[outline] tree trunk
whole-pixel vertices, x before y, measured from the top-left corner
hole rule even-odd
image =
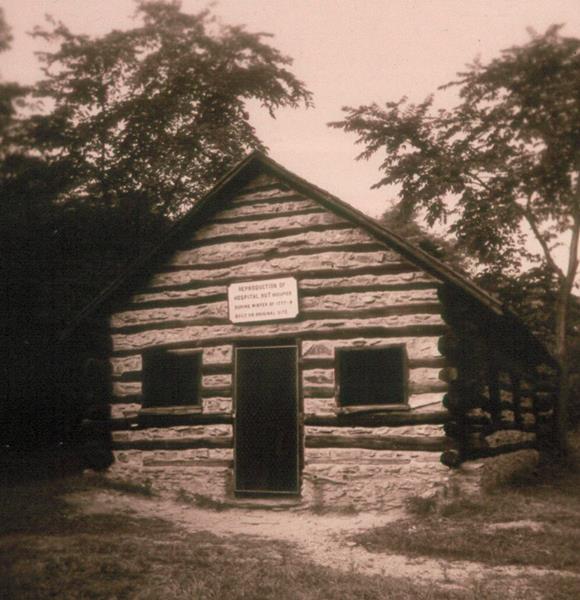
[[[567,345],[566,334],[570,296],[569,287],[567,280],[563,280],[560,287],[557,304],[556,319],[556,353],[560,367],[558,396],[555,408],[554,436],[556,448],[559,454],[562,458],[566,457],[568,452],[568,441],[567,437],[568,427],[568,410],[570,391],[568,358],[567,353]]]
[[[560,277],[560,287],[558,296],[556,318],[556,353],[560,366],[558,399],[555,408],[555,425],[554,429],[556,446],[561,457],[566,457],[568,452],[568,441],[567,437],[568,427],[568,416],[570,393],[569,368],[567,345],[567,334],[568,316],[572,291],[578,267],[578,251],[580,232],[580,211],[574,215],[574,225],[571,235],[568,268],[565,276]]]

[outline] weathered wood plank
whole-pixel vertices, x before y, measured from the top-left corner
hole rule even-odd
[[[254,202],[260,200],[266,200],[271,201],[281,197],[284,198],[292,197],[297,198],[303,198],[303,196],[291,190],[274,179],[270,179],[268,183],[265,177],[262,184],[257,178],[247,192],[239,193],[233,196],[231,200],[232,204],[247,202]],[[255,188],[264,188],[265,185],[267,189],[260,189],[256,190]]]
[[[396,289],[400,287],[404,289],[418,289],[411,286],[432,285],[434,288],[438,282],[431,276],[422,272],[409,272],[407,273],[383,274],[367,274],[351,275],[340,277],[316,278],[302,278],[299,283],[300,290],[304,292],[309,291],[347,288],[348,289],[354,288],[361,289],[368,288],[373,289]]]
[[[232,428],[230,423],[210,424],[203,422],[202,424],[186,426],[162,427],[150,427],[121,432],[115,432],[112,436],[113,441],[125,441],[181,439],[184,438],[191,440],[197,438],[205,439],[220,438],[229,438],[232,434]],[[147,411],[140,413],[145,416],[149,414],[163,414],[163,413],[152,411]],[[198,413],[199,418],[203,420],[206,418],[201,413]],[[216,419],[215,415],[211,415],[208,419]]]
[[[344,415],[324,414],[306,414],[304,420],[305,425],[316,426],[322,426],[339,428],[348,427],[362,427],[366,428],[371,427],[396,427],[423,425],[438,425],[446,423],[450,418],[448,411],[440,410],[421,414],[410,412],[376,412],[361,414]],[[437,435],[441,435],[442,431],[440,427],[437,427]]]
[[[142,358],[140,354],[121,357],[111,357],[110,360],[111,368],[113,377],[120,377],[125,374],[131,372],[140,372],[142,369]]]
[[[426,334],[435,333],[429,328],[434,327],[443,331],[445,327],[440,315],[426,314],[406,315],[364,319],[331,319],[237,325],[229,324],[210,326],[203,325],[144,331],[139,333],[125,334],[112,334],[113,352],[135,352],[155,346],[177,344],[181,342],[189,343],[193,341],[200,346],[203,342],[238,339],[250,339],[260,336],[285,336],[302,334],[309,337],[331,331],[342,330],[346,333],[364,328],[375,328],[381,331],[381,335],[389,335],[389,330],[393,329],[393,334],[397,336],[421,334],[421,329]]]
[[[347,310],[334,310],[330,309],[322,310],[302,310],[292,321],[299,322],[306,320],[317,320],[324,321],[330,318],[348,320],[355,318],[364,319],[411,315],[419,314],[424,315],[440,315],[439,305],[426,303],[425,304],[403,305],[395,305],[390,307]],[[229,319],[225,316],[219,316],[203,313],[197,317],[187,318],[177,318],[177,309],[175,318],[159,318],[156,314],[153,320],[147,320],[147,315],[136,315],[132,310],[130,314],[123,314],[122,318],[128,320],[126,324],[117,321],[115,325],[111,325],[111,330],[118,333],[137,333],[152,330],[161,330],[200,325],[207,325],[224,326],[230,323]],[[141,323],[135,317],[137,316],[145,317]],[[186,309],[195,312],[195,307],[186,307]]]
[[[205,265],[255,259],[267,255],[281,255],[306,251],[323,247],[331,250],[333,246],[351,246],[357,244],[377,245],[377,241],[361,230],[353,228],[341,229],[328,229],[324,231],[307,231],[296,233],[295,228],[286,236],[273,239],[267,238],[261,238],[244,241],[227,242],[177,251],[167,263],[174,266]],[[401,260],[398,255],[393,252],[391,260]]]
[[[305,415],[304,420],[307,435],[322,434],[334,434],[338,432],[351,436],[369,435],[369,428],[371,428],[371,434],[381,436],[396,434],[404,436],[411,435],[422,437],[441,435],[442,430],[440,426],[449,420],[449,415],[445,410],[423,414],[403,413],[379,413],[343,416],[331,415]],[[158,408],[156,409],[144,409],[139,412],[138,418],[132,415],[139,427],[150,428],[184,427],[185,426],[233,424],[233,416],[231,411],[206,413],[206,412],[179,411],[175,408],[168,409]],[[125,419],[125,427],[115,427],[116,430],[129,429],[131,422]],[[121,419],[117,418],[120,424]]]
[[[393,253],[387,251],[353,252],[327,251],[316,255],[290,256],[253,261],[240,265],[221,267],[182,270],[156,273],[150,281],[149,288],[189,285],[196,282],[214,282],[222,280],[231,281],[244,279],[244,277],[275,276],[298,274],[302,272],[316,272],[325,271],[338,273],[342,270],[347,272],[352,269],[378,267],[385,272],[402,270],[412,271],[414,267],[405,261],[392,261]]]
[[[313,415],[317,414],[322,415],[335,415],[338,407],[334,396],[330,398],[308,397],[304,398],[303,408],[305,415]]]
[[[264,201],[264,199],[259,199],[247,198],[242,201],[239,197],[227,207],[215,215],[214,220],[231,219],[256,215],[279,215],[298,211],[320,209],[320,204],[308,199],[298,199],[295,197],[288,198],[288,192],[282,191],[276,196],[269,196],[276,201]],[[275,192],[273,189],[267,193]]]
[[[142,386],[141,382],[127,382],[113,381],[112,389],[112,393],[114,397],[119,398],[131,397],[142,394],[141,393]]]
[[[205,438],[201,437],[166,439],[156,439],[116,440],[112,442],[112,450],[176,450],[181,449],[210,448],[229,448],[233,447],[233,437],[227,437]]]
[[[220,374],[215,371],[220,369],[224,372],[232,368],[233,354],[233,345],[228,344],[219,346],[207,346],[203,348],[202,353],[203,371],[207,374]],[[113,369],[113,379],[119,381],[136,381],[140,380],[142,369],[142,359],[141,354],[118,357],[112,357],[111,362]]]
[[[411,394],[408,399],[408,403],[407,407],[410,412],[406,413],[410,415],[438,412],[448,414],[442,403],[443,392],[434,393]],[[304,410],[306,414],[335,414],[343,409],[338,406],[334,396],[324,398],[314,397],[304,398]],[[390,406],[378,407],[376,405],[371,408],[373,412],[380,410],[391,411]],[[416,417],[419,419],[423,417]]]
[[[410,395],[408,401],[410,409],[414,412],[422,412],[426,410],[430,411],[435,410],[445,410],[443,407],[443,398],[444,392],[437,392],[433,393],[427,393]]]
[[[334,294],[300,299],[300,312],[303,316],[323,314],[330,311],[330,315],[340,313],[348,316],[352,311],[352,316],[364,316],[360,313],[395,314],[418,312],[439,313],[439,307],[434,290],[405,291]],[[172,306],[156,308],[138,308],[115,313],[111,316],[110,323],[112,329],[117,329],[140,325],[162,324],[167,327],[200,323],[205,324],[210,320],[228,319],[228,303],[224,301],[181,306]]]
[[[306,425],[304,429],[306,439],[321,436],[335,435],[354,440],[361,438],[387,438],[392,436],[403,437],[428,438],[441,437],[444,433],[442,424],[417,424],[413,423],[404,425],[392,426],[383,425],[371,427],[353,424],[340,426],[312,425]],[[384,416],[389,416],[386,412]]]
[[[222,320],[227,319],[228,311],[228,306],[226,301],[203,304],[197,304],[190,306],[184,306],[161,308],[138,309],[121,312],[113,314],[110,319],[110,326],[112,330],[130,326],[141,325],[166,324],[169,322],[181,322],[194,321],[203,322],[209,319],[218,319]]]
[[[437,344],[438,336],[434,337],[366,338],[359,337],[343,339],[317,340],[303,340],[302,345],[302,364],[304,369],[313,368],[334,368],[334,349],[343,347],[386,346],[396,344],[406,344],[410,368],[425,366],[440,368],[444,366],[439,362],[443,359],[438,354]],[[232,365],[233,359],[233,344],[228,344],[217,346],[204,346],[203,351],[203,364],[209,366],[213,365],[227,367]],[[130,356],[113,357],[111,360],[114,376],[117,380],[129,374],[140,374],[142,367],[141,354],[128,355]],[[522,403],[522,410],[532,409],[532,399],[525,399]],[[192,345],[192,349],[197,347]]]
[[[212,375],[204,375],[202,378],[202,387],[204,390],[211,389],[218,387],[224,387],[232,385],[232,377],[231,372],[230,374]]]
[[[392,436],[383,438],[371,436],[359,436],[355,438],[342,435],[324,435],[320,434],[307,436],[305,441],[306,448],[363,448],[377,450],[408,450],[438,452],[448,449],[451,444],[450,440],[443,436],[429,438],[431,437]]]
[[[501,446],[519,444],[523,442],[536,442],[536,434],[533,432],[527,432],[515,430],[500,430],[484,437],[484,441],[485,445],[490,448],[497,448]]]
[[[423,358],[442,358],[438,348],[439,336],[426,337],[404,338],[365,338],[361,336],[357,336],[350,339],[317,340],[313,341],[306,340],[302,342],[302,356],[305,358],[334,358],[336,349],[346,347],[373,347],[386,346],[400,344],[405,344],[409,359],[412,360]]]
[[[227,298],[227,285],[211,285],[198,287],[186,290],[170,290],[151,293],[145,292],[134,295],[131,299],[129,305],[135,305],[155,303],[169,305],[175,301],[187,300],[191,302],[198,302],[202,303],[210,300],[221,299],[223,300]]]
[[[409,369],[409,383],[411,387],[420,386],[440,386],[442,390],[446,389],[445,384],[439,378],[440,369],[436,368],[432,369],[428,368],[418,368],[414,369]],[[302,372],[302,382],[304,386],[313,385],[329,385],[334,386],[335,382],[335,369],[331,368],[327,369],[316,369],[304,369]]]
[[[160,468],[158,467],[169,468],[175,467],[178,468],[198,468],[202,469],[213,468],[231,468],[233,465],[233,459],[215,459],[211,458],[171,459],[173,458],[163,459],[143,457],[143,467],[148,468],[146,467]]]
[[[415,304],[431,304],[435,307],[439,306],[435,290],[425,289],[418,290],[392,291],[383,291],[335,294],[301,298],[301,309],[305,312],[312,310],[362,310],[370,308],[385,308],[399,306],[411,306]]]
[[[293,230],[301,231],[310,227],[325,225],[334,225],[347,223],[344,219],[328,211],[321,210],[321,212],[281,217],[274,217],[270,219],[251,221],[245,221],[222,223],[209,223],[196,230],[192,239],[197,240],[217,239],[234,235],[260,234],[282,230]]]
[[[207,398],[207,397],[202,398],[203,413],[231,413],[233,409],[233,400],[231,396],[229,397],[216,396],[216,397]]]
[[[216,364],[231,365],[233,358],[233,344],[225,344],[227,345],[209,346],[203,347],[203,357],[202,359],[203,365],[211,365]]]
[[[140,427],[144,427],[161,428],[179,426],[212,425],[226,424],[231,425],[233,422],[233,417],[231,413],[220,413],[216,412],[212,413],[195,413],[189,412],[185,413],[154,411],[150,409],[141,411],[138,417],[138,423]]]
[[[438,392],[444,393],[447,388],[445,383],[438,380],[419,380],[409,380],[409,393],[412,395],[423,395]],[[304,397],[311,397],[331,398],[335,396],[336,391],[334,385],[325,384],[323,383],[318,384],[308,383],[310,384],[303,383]],[[377,399],[377,403],[380,404],[379,399]]]
[[[410,368],[418,368],[422,367],[443,369],[446,365],[446,359],[442,357],[435,357],[433,358],[420,358],[410,359],[408,362]],[[335,360],[332,358],[307,357],[301,359],[300,363],[304,369],[325,368],[335,368]]]
[[[113,432],[113,449],[147,449],[228,448],[232,446],[231,425],[203,425],[199,426],[172,428],[155,428],[131,431]],[[307,427],[305,443],[308,448],[334,447],[339,448],[365,448],[377,450],[401,450],[440,451],[450,447],[450,442],[443,436],[432,436],[430,432],[422,431],[426,426],[419,426],[422,435],[377,435],[376,431],[370,434],[359,428],[349,428],[346,433],[341,428],[338,433],[325,433],[320,428]]]
[[[121,404],[111,404],[110,407],[111,414],[110,415],[112,419],[118,419],[122,418],[129,419],[136,418],[138,413],[141,409],[141,404],[137,403],[125,403]]]
[[[202,381],[201,396],[208,398],[218,396],[231,395],[231,375],[210,375],[202,377]],[[136,398],[141,396],[142,392],[142,381],[129,382],[123,381],[114,381],[112,395],[118,400],[122,400],[128,398]]]
[[[345,276],[354,275],[375,275],[394,274],[418,272],[418,268],[408,262],[383,263],[379,264],[364,264],[352,266],[347,269],[334,269],[327,260],[321,265],[312,265],[312,269],[290,270],[284,270],[276,271],[275,274],[268,272],[245,275],[237,275],[231,276],[231,271],[227,271],[230,275],[210,281],[198,277],[198,270],[188,270],[189,276],[182,282],[171,282],[165,285],[155,279],[159,274],[180,273],[180,269],[157,273],[148,283],[149,289],[152,293],[168,291],[186,291],[195,290],[208,285],[222,285],[227,286],[233,283],[266,281],[274,277],[295,277],[299,280],[307,277],[326,278],[331,278],[338,274]],[[216,275],[212,271],[209,276]]]
[[[430,276],[417,272],[402,272],[404,273],[381,274],[364,274],[347,277],[307,278],[299,278],[298,284],[301,297],[338,292],[342,290],[364,292],[368,290],[373,291],[388,291],[422,289],[429,289],[436,284]],[[206,298],[226,300],[227,294],[227,285],[206,285],[201,281],[197,281],[191,288],[177,289],[168,289],[163,291],[145,292],[133,296],[130,305],[149,304],[154,303],[160,306],[170,306],[174,303],[184,303],[190,301],[203,303]],[[300,273],[295,273],[298,277],[300,277]]]

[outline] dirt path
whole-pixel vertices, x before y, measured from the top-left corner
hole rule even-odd
[[[500,567],[465,561],[450,561],[407,557],[403,555],[371,553],[347,539],[352,535],[365,529],[385,524],[403,517],[405,512],[397,506],[387,513],[375,514],[368,513],[353,515],[322,515],[284,511],[235,509],[219,512],[182,504],[164,499],[149,499],[126,495],[112,491],[74,493],[69,500],[75,507],[85,513],[124,513],[165,519],[189,531],[209,531],[221,536],[244,535],[256,536],[293,543],[304,556],[321,565],[359,573],[406,577],[452,587],[462,587],[478,580],[492,578],[496,581],[503,578],[522,581],[528,576],[552,573],[562,576],[580,577],[576,573],[528,567]]]

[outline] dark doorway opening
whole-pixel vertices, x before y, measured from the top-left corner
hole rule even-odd
[[[235,493],[256,494],[299,494],[299,431],[297,345],[272,345],[271,346],[237,347],[235,356]]]

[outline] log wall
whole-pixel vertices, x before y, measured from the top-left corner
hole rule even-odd
[[[304,430],[304,491],[320,494],[321,485],[333,503],[341,494],[348,500],[350,492],[335,494],[332,480],[342,487],[354,467],[350,451],[367,466],[358,475],[375,480],[375,486],[391,489],[396,470],[393,465],[406,465],[403,471],[412,477],[413,465],[418,461],[417,473],[432,474],[431,486],[436,484],[440,454],[456,447],[443,430],[451,415],[442,402],[449,387],[447,361],[440,349],[441,336],[448,331],[437,292],[440,282],[376,241],[362,229],[276,181],[261,179],[242,190],[181,244],[166,264],[111,317],[113,392],[111,411],[117,471],[127,474],[139,460],[141,474],[163,473],[165,482],[182,468],[200,490],[212,490],[213,497],[231,488],[233,400],[233,356],[236,343],[251,340],[294,339],[298,342]],[[337,348],[382,346],[405,343],[409,364],[409,406],[404,410],[351,410],[337,406],[334,358]],[[194,407],[141,408],[142,352],[154,348],[202,350],[201,405]],[[230,283],[290,276],[297,278],[300,309],[297,318],[286,321],[234,324],[228,320],[227,287]]]
[[[440,341],[440,349],[445,356],[449,365],[446,378],[449,382],[449,390],[444,399],[444,406],[451,412],[451,418],[445,425],[446,434],[457,442],[457,447],[444,453],[441,460],[450,466],[457,466],[463,461],[541,447],[549,430],[553,404],[549,402],[542,402],[541,374],[547,367],[541,361],[532,362],[522,348],[518,348],[511,331],[468,299],[459,296],[445,285],[438,291],[443,304],[443,315],[450,328]]]

